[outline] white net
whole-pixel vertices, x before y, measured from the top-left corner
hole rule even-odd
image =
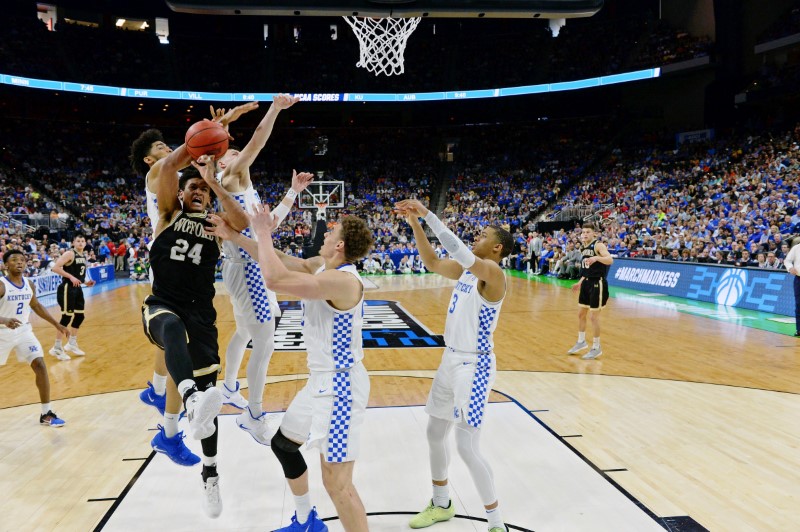
[[[350,25],[359,41],[360,49],[360,58],[357,66],[368,70],[376,75],[383,74],[389,76],[404,73],[404,53],[409,36],[416,28],[422,18],[377,18],[345,16],[345,20]]]

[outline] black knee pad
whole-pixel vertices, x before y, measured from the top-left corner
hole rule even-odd
[[[72,327],[76,329],[80,327],[80,326],[84,320],[84,314],[82,313],[75,313],[72,322]]]
[[[62,314],[60,321],[60,324],[65,327],[69,326],[73,319],[73,315]]]
[[[287,479],[297,479],[307,470],[307,466],[302,454],[298,451],[301,445],[286,438],[279,429],[271,441],[271,448],[283,468],[284,474]]]

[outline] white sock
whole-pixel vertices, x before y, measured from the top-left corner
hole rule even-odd
[[[178,384],[178,390],[182,399],[184,397],[186,392],[190,389],[195,386],[195,382],[191,379],[185,379]]]
[[[70,335],[68,343],[71,345],[77,345],[77,336]]]
[[[600,348],[600,337],[594,337],[593,340],[593,345],[592,347],[596,349],[596,348]]]
[[[259,402],[257,403],[249,402],[248,407],[251,414],[254,418],[258,418],[263,412],[263,403]]]
[[[486,510],[488,525],[488,529],[499,527],[505,530],[505,526],[498,506],[491,510]]]
[[[154,372],[152,382],[155,394],[162,396],[166,394],[166,388],[167,376],[158,374],[159,373]]]
[[[437,485],[433,483],[433,496],[432,500],[434,505],[440,507],[445,508],[449,507],[450,502],[449,493],[449,484],[442,486]]]
[[[294,498],[296,506],[296,515],[298,523],[303,524],[307,522],[312,508],[311,503],[310,497],[310,493],[308,491],[306,494],[299,496],[294,494]]]
[[[171,438],[175,436],[178,432],[178,427],[180,415],[179,413],[169,413],[165,411],[164,418],[164,429],[166,438]]]
[[[585,331],[578,333],[578,343],[585,342]]]
[[[48,401],[48,403],[42,403],[41,405],[42,415],[43,415],[47,414],[50,410],[51,409],[51,405]]]
[[[203,465],[209,467],[216,467],[217,463],[217,459],[216,456],[210,457],[208,457],[204,455],[202,458]]]
[[[56,339],[55,342],[54,347],[57,349],[61,349],[62,347],[62,340],[60,339]]]

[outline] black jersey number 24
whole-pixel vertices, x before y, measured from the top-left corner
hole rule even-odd
[[[170,259],[184,262],[187,256],[191,259],[194,264],[199,265],[201,264],[201,256],[203,245],[202,243],[197,243],[189,250],[189,243],[183,239],[177,239],[175,245],[171,248]]]

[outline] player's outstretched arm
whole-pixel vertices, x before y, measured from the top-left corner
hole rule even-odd
[[[419,221],[419,217],[423,216],[415,209],[400,212],[405,214],[407,220],[413,231],[418,251],[421,258],[427,270],[437,273],[447,278],[455,280],[459,279],[464,270],[456,261],[449,259],[442,259],[437,256],[434,249],[430,243]]]
[[[29,281],[31,287],[33,291],[33,296],[30,302],[30,308],[40,317],[55,327],[60,333],[67,334],[69,333],[68,329],[57,321],[38,300],[36,296],[36,288],[32,281]]]
[[[217,214],[211,214],[208,219],[212,223],[212,227],[206,229],[206,233],[216,236],[221,239],[230,241],[247,252],[251,257],[258,258],[259,254],[259,243],[255,240],[248,237],[234,230]],[[292,271],[308,273],[313,273],[322,265],[322,261],[320,257],[315,257],[311,259],[301,259],[296,257],[288,256],[279,251],[275,250],[275,252],[286,268]]]
[[[472,252],[452,231],[448,229],[440,219],[417,200],[404,200],[396,204],[396,208],[402,212],[414,212],[418,215],[423,217],[452,259],[441,259],[437,267],[441,268],[446,267],[450,275],[442,274],[452,279],[459,279],[461,272],[454,278],[455,268],[448,264],[455,263],[463,270],[467,269],[487,285],[484,295],[494,300],[499,299],[505,291],[505,279],[502,270],[497,263],[491,260],[478,258]]]
[[[296,199],[302,191],[306,189],[313,180],[313,174],[306,172],[297,173],[296,170],[293,170],[292,184],[280,204],[272,211],[277,221],[277,225],[281,224],[289,213]]]
[[[208,186],[217,196],[225,212],[218,213],[235,231],[240,231],[247,227],[249,221],[244,211],[241,206],[216,180],[215,173],[214,158],[208,155],[204,155],[191,163],[199,172],[201,176]]]
[[[275,252],[272,241],[272,232],[276,226],[276,219],[265,205],[258,205],[255,214],[250,215],[251,223],[259,240],[259,262],[267,287],[274,291],[294,295],[301,298],[310,299],[342,300],[355,289],[350,275],[345,276],[334,270],[317,275],[307,272],[292,271],[287,268]]]
[[[299,97],[295,97],[284,94],[279,94],[274,97],[273,102],[262,120],[257,127],[251,139],[241,151],[238,156],[234,161],[226,170],[226,174],[231,175],[238,175],[248,170],[266,144],[272,132],[276,120],[280,111],[290,107],[299,101]]]

